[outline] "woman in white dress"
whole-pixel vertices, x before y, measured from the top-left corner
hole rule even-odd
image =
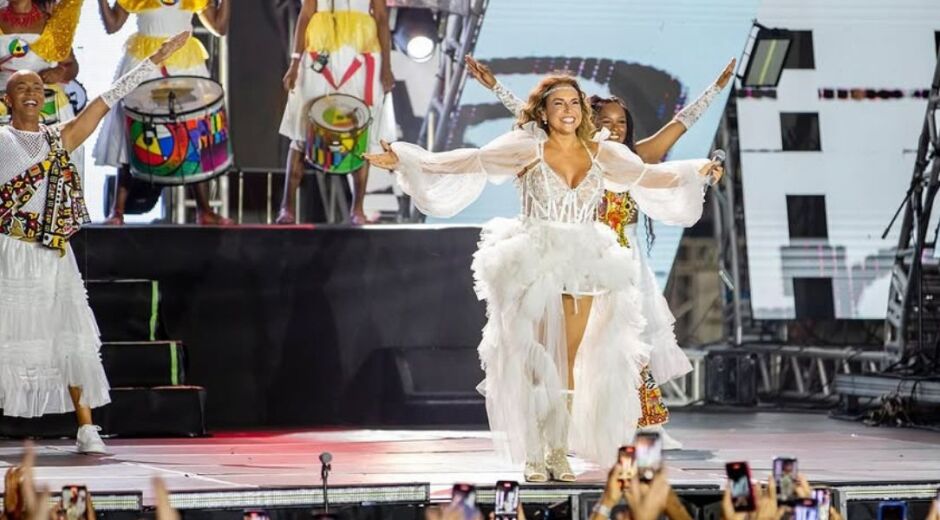
[[[72,45],[81,7],[81,0],[63,0],[59,2],[28,0],[10,0],[5,7],[0,8],[0,86],[5,85],[13,73],[24,70],[38,72],[51,94],[46,101],[51,112],[45,116],[53,116],[56,122],[67,122],[76,116],[64,87],[78,76],[79,67],[72,51]],[[81,174],[83,167],[83,152],[81,147],[70,154]],[[4,107],[0,106],[0,123],[8,124],[9,115]]]
[[[231,0],[162,0],[117,0],[113,5],[107,0],[98,0],[100,13],[107,32],[113,34],[122,28],[132,13],[136,16],[137,30],[125,43],[125,53],[114,77],[119,77],[148,57],[170,37],[183,32],[191,32],[193,28],[193,16],[198,15],[204,26],[217,36],[224,36],[228,30]],[[110,112],[103,124],[93,152],[96,165],[118,167],[117,187],[112,209],[106,223],[116,225],[124,224],[124,209],[129,190],[129,184],[133,182],[128,165],[127,144],[124,115],[122,109]],[[201,41],[191,36],[184,46],[171,57],[147,79],[171,76],[184,76],[211,77],[205,63],[209,56]],[[233,222],[217,214],[209,205],[207,184],[203,182],[194,186],[197,209],[197,223],[208,225],[227,225]]]
[[[640,243],[637,228],[639,212],[629,192],[621,193],[606,191],[598,210],[598,220],[608,225],[615,231],[621,245],[629,249],[632,261],[624,268],[633,269],[640,280],[644,298],[643,312],[647,321],[643,339],[653,346],[649,367],[643,367],[641,375],[644,383],[639,389],[642,412],[638,425],[641,430],[660,433],[664,449],[682,449],[682,444],[667,433],[663,427],[669,421],[669,412],[663,401],[659,385],[686,374],[692,370],[691,364],[677,342],[674,331],[675,320],[664,297],[646,257],[639,248]],[[634,122],[626,104],[618,98],[590,97],[595,126],[610,131],[609,139],[624,144],[648,163],[658,163],[707,109],[715,97],[728,84],[737,61],[732,58],[713,83],[695,100],[676,114],[674,118],[650,137],[636,141]],[[513,115],[518,116],[526,103],[498,81],[487,66],[468,55],[465,59],[469,73],[484,86],[492,91]],[[646,217],[648,236],[653,237],[652,220]]]
[[[372,123],[369,130],[370,150],[378,152],[380,139],[395,139],[394,118],[384,100],[395,84],[390,62],[391,41],[385,0],[304,0],[295,31],[290,67],[282,81],[289,94],[279,133],[291,140],[283,196],[277,224],[292,224],[297,221],[294,212],[296,191],[302,179],[304,147],[308,123],[307,107],[311,101],[331,93],[347,94],[363,101],[371,109]],[[351,223],[358,225],[368,223],[363,207],[369,168],[365,165],[353,174],[353,205],[350,216]]]
[[[480,148],[433,153],[408,143],[394,143],[385,153],[368,156],[373,165],[395,171],[401,187],[424,213],[444,217],[456,214],[479,196],[487,183],[515,179],[522,199],[522,214],[516,219],[494,219],[485,225],[473,265],[477,294],[486,301],[488,319],[478,351],[487,376],[483,384],[491,430],[498,450],[515,462],[525,461],[525,475],[529,481],[575,480],[566,456],[569,446],[584,457],[604,464],[619,446],[632,441],[641,411],[637,392],[641,368],[648,363],[651,346],[643,340],[642,292],[635,273],[622,267],[630,260],[611,229],[596,221],[597,206],[605,188],[618,192],[629,191],[643,210],[653,217],[689,225],[700,219],[707,177],[720,174],[720,167],[705,160],[677,161],[648,165],[624,145],[606,140],[606,131],[595,136],[590,107],[576,80],[567,76],[548,76],[532,91],[513,131]]]

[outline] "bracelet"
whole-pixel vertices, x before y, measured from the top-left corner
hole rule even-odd
[[[301,59],[302,55],[302,54],[298,52],[295,52],[290,55],[292,61],[296,61]]]
[[[598,502],[593,509],[593,513],[605,518],[609,518],[612,510],[608,507]]]

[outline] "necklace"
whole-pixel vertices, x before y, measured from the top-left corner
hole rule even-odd
[[[36,25],[42,21],[43,14],[37,6],[31,3],[31,10],[24,13],[14,12],[12,4],[8,5],[0,11],[0,18],[5,24],[9,26],[30,27]]]

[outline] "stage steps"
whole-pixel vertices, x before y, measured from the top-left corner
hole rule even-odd
[[[182,341],[157,339],[163,336],[159,316],[159,282],[150,280],[91,280],[86,283],[90,304],[95,314],[103,342],[100,352],[103,365],[111,386],[111,404],[93,411],[95,423],[102,427],[102,434],[108,436],[201,436],[206,434],[205,418],[206,388],[187,384],[186,377],[187,360],[186,347]],[[76,429],[73,413],[66,413],[29,419],[0,417],[0,437],[52,437],[73,436]]]

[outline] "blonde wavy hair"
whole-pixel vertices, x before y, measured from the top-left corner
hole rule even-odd
[[[588,142],[592,139],[596,131],[592,109],[585,94],[574,77],[566,74],[554,74],[543,78],[537,86],[531,91],[525,104],[516,122],[519,127],[533,121],[547,133],[550,133],[550,127],[542,122],[542,116],[545,112],[546,104],[548,96],[546,95],[550,90],[559,86],[568,85],[572,87],[578,92],[582,118],[581,122],[575,133],[582,141]]]

